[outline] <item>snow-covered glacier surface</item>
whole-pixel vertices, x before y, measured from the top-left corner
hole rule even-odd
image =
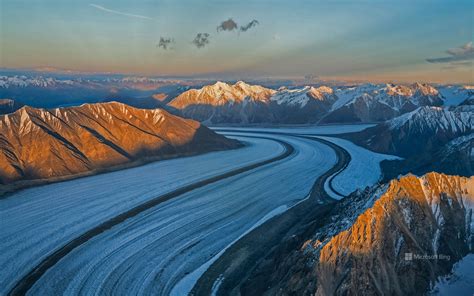
[[[351,157],[351,160],[346,169],[339,173],[333,178],[332,183],[335,190],[344,195],[348,195],[357,189],[363,189],[367,186],[371,186],[377,183],[381,177],[382,174],[380,164],[384,160],[388,160],[401,159],[396,156],[376,153],[356,145],[348,140],[332,137],[319,136],[317,137],[331,142],[347,150]],[[333,198],[340,199],[343,197],[330,190],[328,185],[326,182],[325,187],[326,190]]]
[[[327,135],[340,134],[354,132],[358,132],[371,127],[376,126],[373,124],[352,124],[348,125],[305,125],[286,126],[278,127],[248,127],[244,128],[240,127],[210,127],[217,131],[224,129],[228,131],[235,131],[244,130],[247,132],[271,132],[292,134],[319,135]]]
[[[336,156],[333,150],[326,145],[307,139],[276,135],[271,135],[277,139],[283,139],[295,146],[295,153],[282,160],[233,177],[228,178],[181,195],[179,198],[172,199],[129,219],[92,239],[75,249],[50,269],[46,273],[33,287],[30,291],[32,295],[74,294],[78,291],[85,295],[141,295],[145,294],[160,295],[168,295],[173,291],[178,294],[185,295],[208,266],[214,260],[230,245],[249,230],[257,226],[273,215],[279,214],[307,197],[316,178],[333,166],[336,162]],[[142,184],[145,189],[149,185]]]
[[[93,227],[141,203],[186,185],[253,163],[274,157],[284,152],[284,146],[272,140],[238,137],[247,143],[247,147],[235,150],[216,152],[190,157],[160,161],[142,166],[94,176],[22,190],[6,198],[0,200],[0,214],[1,220],[0,247],[0,295],[5,295],[15,282],[44,258],[67,242]]]
[[[449,275],[440,279],[432,290],[430,295],[445,296],[451,295],[462,296],[472,296],[474,292],[474,254],[469,254],[454,265],[452,274]]]

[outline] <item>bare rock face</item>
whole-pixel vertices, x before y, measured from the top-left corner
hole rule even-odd
[[[24,180],[47,179],[93,172],[120,165],[126,165],[133,162],[142,162],[178,156],[239,147],[239,143],[217,134],[195,121],[180,118],[160,109],[147,110],[135,108],[116,102],[97,104],[86,104],[78,107],[49,109],[39,109],[24,107],[14,113],[0,116],[0,184],[8,184]]]
[[[317,295],[359,295],[363,291],[364,295],[417,295],[425,293],[438,276],[448,273],[454,264],[474,249],[474,237],[473,213],[474,205],[474,177],[468,178],[431,173],[419,178],[411,175],[392,181],[374,205],[359,216],[351,227],[334,236],[320,251],[319,262],[316,269]]]

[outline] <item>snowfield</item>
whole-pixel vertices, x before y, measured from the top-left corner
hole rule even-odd
[[[347,125],[335,125],[313,126],[310,125],[306,126],[302,125],[275,127],[248,127],[244,128],[240,127],[212,127],[210,128],[217,131],[221,130],[232,131],[237,131],[244,130],[247,132],[267,132],[280,133],[291,134],[314,135],[330,135],[339,134],[362,131],[363,130],[376,125],[374,124],[351,124]]]

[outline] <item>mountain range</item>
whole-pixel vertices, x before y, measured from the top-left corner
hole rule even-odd
[[[394,118],[423,106],[444,106],[454,104],[459,104],[473,95],[472,90],[464,87],[443,87],[443,93],[449,95],[447,99],[436,88],[427,84],[416,83],[408,86],[387,84],[383,85],[366,84],[353,87],[334,89],[326,86],[314,87],[309,86],[301,88],[291,89],[284,87],[275,90],[256,85],[250,85],[240,81],[232,85],[221,82],[205,86],[200,89],[191,89],[171,100],[168,106],[177,110],[185,117],[192,118],[209,124],[228,124],[281,123],[286,124],[319,123],[325,124],[334,123],[380,122]]]
[[[404,174],[410,172],[418,174],[423,174],[430,171],[435,171],[467,176],[474,174],[474,111],[470,106],[462,105],[458,107],[447,108],[435,107],[421,107],[415,110],[357,133],[347,135],[347,138],[373,151],[401,156],[403,160],[382,161],[382,166],[386,180],[396,177],[400,173]]]
[[[350,86],[343,85],[295,86],[288,80],[286,86],[279,87],[269,82],[261,81],[266,85],[271,85],[272,89],[256,84],[252,85],[241,81],[231,84],[219,81],[213,84],[205,85],[206,81],[191,81],[144,77],[88,76],[81,77],[67,76],[57,77],[18,75],[1,75],[0,80],[0,97],[12,99],[18,104],[46,108],[69,106],[91,103],[118,101],[139,108],[164,108],[175,114],[210,124],[298,124],[319,123],[324,124],[381,122],[412,111],[421,106],[456,106],[474,97],[474,90],[470,86],[414,84],[406,85],[384,84],[361,84]]]
[[[40,109],[24,107],[13,113],[0,116],[0,184],[18,183],[19,181],[45,179],[64,178],[106,170],[116,167],[147,162],[153,160],[240,147],[238,142],[217,134],[195,121],[174,116],[161,109],[148,110],[135,108],[116,102],[97,104],[87,104],[77,107],[49,109]]]
[[[275,90],[256,85],[251,85],[241,81],[231,85],[221,82],[206,86],[200,89],[192,89],[183,93],[171,101],[168,105],[180,111],[183,116],[195,119],[204,122],[213,124],[226,123],[301,123],[316,122],[322,114],[328,111],[331,105],[336,99],[331,88],[323,86],[317,88],[308,86],[300,89],[290,89],[283,87]]]
[[[341,99],[337,103],[333,105],[332,110],[323,119],[321,123],[360,122],[374,122],[387,120],[413,110],[421,106],[439,106],[443,105],[443,98],[436,88],[426,84],[417,83],[408,86],[388,84],[382,87],[374,85],[368,85],[360,87],[346,89],[339,92]]]

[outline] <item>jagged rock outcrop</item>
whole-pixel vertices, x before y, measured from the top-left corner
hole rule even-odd
[[[350,228],[333,237],[321,250],[316,274],[317,280],[317,295],[358,295],[362,291],[367,295],[418,295],[426,292],[437,277],[449,273],[453,264],[473,250],[474,244],[473,212],[474,206],[474,177],[468,178],[431,173],[419,178],[412,175],[392,181],[374,205],[361,214]]]
[[[239,143],[217,134],[195,121],[180,118],[160,109],[147,110],[134,108],[117,102],[96,104],[87,104],[77,107],[50,109],[39,109],[24,107],[14,113],[0,116],[0,184],[10,184],[18,181],[56,178],[94,172],[122,165],[178,156],[239,147]]]

